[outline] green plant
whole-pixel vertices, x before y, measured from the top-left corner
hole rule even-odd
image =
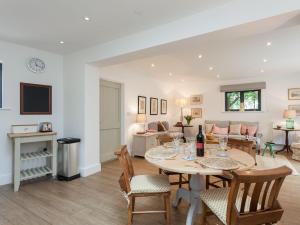
[[[189,125],[193,118],[191,115],[187,115],[183,117],[186,119],[188,125]]]

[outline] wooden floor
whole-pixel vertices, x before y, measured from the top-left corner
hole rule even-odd
[[[119,191],[118,180],[120,173],[120,169],[117,161],[112,161],[103,165],[102,172],[86,178],[82,178],[69,182],[64,182],[53,180],[43,180],[22,184],[19,192],[14,193],[10,185],[4,186],[0,188],[0,225],[44,225],[48,224],[59,225],[125,225],[127,219],[126,202]],[[300,225],[300,177],[291,176],[287,178],[280,194],[280,200],[285,212],[280,225]],[[164,219],[162,215],[144,215],[134,217],[134,224],[147,225],[155,225],[164,224]],[[172,225],[184,225],[187,212],[187,205],[183,201],[178,209],[172,209]],[[134,164],[137,174],[150,173],[156,174],[157,170],[142,159],[134,159]],[[162,201],[156,198],[152,199],[137,199],[137,208],[141,209],[148,208],[162,208]],[[300,170],[300,162],[291,161],[299,172]],[[175,188],[172,193],[172,198],[174,198]],[[197,220],[194,224],[200,224]]]

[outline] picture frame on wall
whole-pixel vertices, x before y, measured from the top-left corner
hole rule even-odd
[[[150,115],[158,115],[158,98],[155,98],[151,97],[150,100]]]
[[[289,105],[288,108],[290,110],[295,110],[296,112],[296,116],[300,116],[300,104],[296,105]]]
[[[138,96],[138,114],[146,114],[146,109],[147,101],[146,103],[147,98],[144,96]]]
[[[202,118],[202,108],[191,108],[191,116],[194,118]]]
[[[288,89],[288,100],[300,100],[300,88],[290,88],[292,89]]]
[[[167,114],[167,100],[163,99],[161,99],[161,114]]]
[[[191,96],[190,97],[190,105],[201,105],[203,102],[203,96],[201,95],[193,95]]]

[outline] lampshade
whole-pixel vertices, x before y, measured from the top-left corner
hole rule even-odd
[[[283,118],[289,119],[297,117],[296,116],[296,110],[284,110],[283,114]]]
[[[185,98],[179,98],[181,99],[176,99],[176,105],[182,107],[183,107],[187,105],[187,99]]]
[[[147,121],[147,117],[146,114],[137,114],[136,119],[136,123],[145,123]]]

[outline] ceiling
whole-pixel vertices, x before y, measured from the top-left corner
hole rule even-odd
[[[61,54],[68,53],[98,44],[103,43],[147,29],[154,27],[203,11],[225,4],[231,0],[141,0],[51,0],[47,1],[35,0],[0,0],[0,39],[20,44]],[[89,17],[91,21],[85,21],[83,17]],[[60,44],[61,40],[65,44]]]
[[[209,79],[235,79],[246,78],[264,75],[273,75],[300,74],[300,47],[299,43],[300,37],[300,11],[286,14],[239,26],[176,42],[152,48],[124,56],[96,63],[102,67],[114,64],[125,64],[127,69],[161,79],[182,81],[183,80],[198,78]],[[267,42],[272,42],[271,46],[266,46]],[[197,58],[199,54],[203,55],[201,59]],[[265,58],[268,62],[263,62]],[[213,66],[213,70],[208,69]],[[155,65],[153,68],[151,64]]]

